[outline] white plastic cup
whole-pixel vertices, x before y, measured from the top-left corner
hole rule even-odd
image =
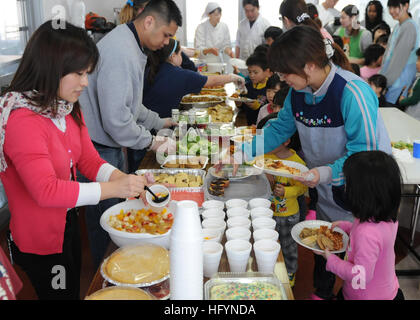
[[[263,229],[261,228],[271,229],[275,229],[276,223],[276,222],[274,219],[265,217],[260,217],[262,218],[257,218],[253,220],[252,221],[252,225],[254,230]]]
[[[253,246],[259,272],[266,273],[273,273],[274,271],[275,265],[277,261],[281,246],[278,242],[273,240],[264,239],[255,242]]]
[[[204,219],[202,222],[202,227],[205,228],[212,229],[216,229],[222,233],[223,234],[226,228],[226,223],[224,220],[215,218],[210,218],[208,219]]]
[[[226,230],[226,237],[227,241],[238,239],[249,241],[251,236],[251,231],[247,228],[239,227],[236,227]]]
[[[251,243],[249,241],[238,239],[234,240],[230,240],[225,243],[225,249],[227,254],[229,266],[231,272],[245,272],[246,270],[252,247]]]
[[[271,206],[271,201],[267,199],[263,198],[254,198],[249,201],[249,205],[250,209],[255,209],[253,208],[261,207],[270,208]]]
[[[150,206],[158,208],[163,207],[167,205],[171,199],[171,194],[168,188],[163,185],[157,184],[153,185],[148,188],[157,196],[158,193],[167,194],[168,196],[166,200],[162,202],[158,203],[157,203],[153,201],[154,197],[149,191],[146,191],[146,199]]]
[[[223,210],[225,206],[224,202],[217,200],[210,200],[203,202],[202,206],[204,210],[206,210],[216,208]]]
[[[239,227],[243,227],[249,229],[250,229],[251,225],[251,220],[247,218],[239,216],[237,217],[233,217],[228,219],[227,222],[227,227],[230,228]]]
[[[258,229],[253,231],[253,236],[254,242],[265,239],[276,241],[279,239],[279,235],[277,231],[273,229],[269,229],[263,228],[262,229]]]
[[[227,217],[230,218],[238,216],[242,216],[248,218],[249,218],[250,214],[250,211],[247,209],[243,207],[235,207],[227,210]]]
[[[204,242],[209,241],[213,241],[218,242],[220,243],[222,238],[222,234],[220,230],[214,229],[204,228],[203,231],[203,240]]]
[[[203,219],[215,218],[224,220],[225,218],[226,213],[222,209],[216,208],[211,208],[213,209],[208,209],[203,211],[202,214]]]
[[[262,207],[259,207],[251,209],[250,214],[251,212],[251,219],[253,220],[257,218],[262,217],[272,218],[273,216],[273,211],[269,208]]]
[[[247,208],[248,206],[248,202],[242,199],[231,199],[226,202],[226,208],[229,209],[236,207],[240,207]]]
[[[209,277],[209,278],[219,271],[218,270],[223,250],[223,246],[219,243],[214,241],[208,241],[203,243],[203,273],[204,277]]]

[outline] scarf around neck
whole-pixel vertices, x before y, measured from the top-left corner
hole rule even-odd
[[[9,92],[0,98],[0,168],[0,172],[5,172],[7,165],[4,154],[4,148],[5,132],[10,113],[14,110],[21,108],[26,108],[44,117],[51,119],[57,119],[64,118],[72,112],[73,108],[73,103],[70,103],[64,100],[58,100],[58,105],[56,114],[54,115],[52,107],[42,108],[33,104],[30,98],[38,93],[35,91],[29,91],[25,92]]]

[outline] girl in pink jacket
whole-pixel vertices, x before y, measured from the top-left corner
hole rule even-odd
[[[403,300],[404,296],[399,286],[398,280],[395,271],[395,257],[394,246],[398,228],[397,216],[401,195],[401,177],[398,165],[393,157],[381,151],[364,151],[352,155],[345,162],[343,171],[346,181],[344,195],[341,200],[341,204],[354,214],[355,218],[353,223],[345,221],[337,221],[332,224],[332,228],[339,227],[349,234],[349,243],[344,261],[326,249],[322,254],[327,260],[326,269],[344,280],[343,286],[338,294],[337,299],[354,300]]]

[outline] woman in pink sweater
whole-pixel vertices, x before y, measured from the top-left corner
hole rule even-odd
[[[75,207],[97,204],[101,199],[134,197],[144,193],[145,178],[120,172],[100,158],[90,139],[78,102],[79,95],[88,84],[87,75],[97,64],[99,56],[96,46],[84,30],[67,23],[62,28],[57,21],[47,21],[34,33],[27,45],[20,65],[10,86],[0,100],[0,174],[8,199],[11,216],[8,240],[12,258],[27,274],[40,299],[78,299],[80,292],[80,276],[81,254],[78,217]],[[76,182],[76,169],[91,180],[95,182],[85,184]]]
[[[397,216],[401,195],[401,178],[398,165],[393,157],[381,151],[366,151],[354,154],[345,161],[343,171],[346,180],[344,197],[337,201],[348,210],[354,214],[355,218],[354,222],[337,221],[332,224],[332,228],[339,227],[349,234],[350,241],[347,250],[347,259],[343,260],[326,250],[322,254],[327,260],[326,269],[344,280],[343,286],[336,298],[348,300],[403,300],[404,296],[399,286],[398,280],[395,271],[395,257],[394,246],[398,228]]]

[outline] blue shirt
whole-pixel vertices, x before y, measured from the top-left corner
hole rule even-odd
[[[165,62],[161,67],[155,78],[153,85],[150,85],[148,78],[149,69],[146,69],[143,96],[143,105],[149,109],[158,113],[161,118],[171,117],[172,109],[178,107],[181,101],[183,96],[192,93],[199,93],[207,82],[207,77],[193,71],[184,69]]]

